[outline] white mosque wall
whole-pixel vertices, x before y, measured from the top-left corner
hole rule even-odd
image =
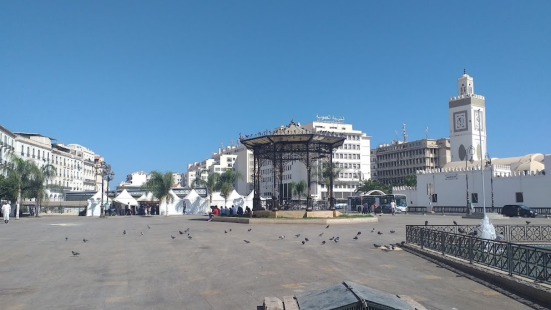
[[[468,185],[469,199],[473,198],[471,193],[478,193],[478,203],[472,203],[476,207],[483,207],[482,178],[480,167],[471,167],[467,169],[463,168],[455,169],[436,169],[417,172],[417,187],[394,187],[393,194],[406,194],[409,206],[462,206],[466,206],[467,187],[465,178],[468,174]],[[541,172],[526,173],[522,172],[504,172],[503,167],[494,166],[493,187],[494,207],[502,207],[507,204],[523,204],[535,208],[551,208],[551,177],[549,173]],[[484,170],[485,208],[492,208],[492,170],[489,166]],[[437,201],[429,203],[429,193],[437,195]],[[522,193],[523,201],[518,203],[516,199],[517,193]],[[551,162],[551,155],[546,155],[546,162]]]

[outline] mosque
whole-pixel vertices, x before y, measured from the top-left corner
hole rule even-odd
[[[551,176],[545,172],[545,162],[551,162],[551,154],[528,154],[523,156],[507,158],[492,158],[488,156],[487,144],[485,97],[474,93],[474,78],[465,73],[458,80],[458,95],[449,99],[449,121],[451,161],[441,168],[422,170],[416,172],[417,180],[417,187],[393,187],[393,194],[403,194],[407,196],[408,206],[425,206],[430,210],[434,207],[464,207],[470,203],[477,207],[485,207],[487,211],[497,210],[507,204],[521,204],[534,208],[551,208]],[[550,211],[545,209],[539,211]]]

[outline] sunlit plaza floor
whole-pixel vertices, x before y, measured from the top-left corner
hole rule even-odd
[[[204,216],[150,217],[111,217],[104,219],[82,217],[67,215],[11,220],[9,224],[0,224],[0,309],[256,309],[266,296],[282,297],[331,286],[347,280],[396,294],[409,295],[428,309],[530,309],[524,305],[489,288],[465,278],[405,251],[386,252],[374,248],[373,243],[388,244],[405,240],[405,224],[423,224],[426,219],[431,224],[452,224],[453,219],[463,224],[478,224],[480,220],[468,220],[453,216],[400,214],[396,216],[383,215],[378,223],[324,226],[315,224],[296,225],[288,224],[250,225],[229,223],[207,222]],[[524,223],[524,219],[498,220],[496,223]],[[532,223],[551,223],[551,219],[537,218]],[[188,228],[192,239],[178,233]],[[340,236],[339,244],[328,240],[333,236]],[[80,256],[73,256],[71,251],[79,252]],[[352,239],[361,230],[358,240]],[[303,245],[304,237],[310,240]],[[90,240],[84,244],[83,238]]]

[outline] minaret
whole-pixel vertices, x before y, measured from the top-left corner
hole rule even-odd
[[[485,102],[484,96],[474,94],[474,79],[464,71],[464,74],[458,78],[458,96],[449,99],[449,112],[450,142],[452,161],[463,161],[472,159],[476,161],[480,160],[487,153],[486,142]]]

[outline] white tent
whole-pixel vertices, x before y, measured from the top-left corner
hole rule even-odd
[[[192,189],[183,199],[186,206],[186,214],[208,214],[210,211],[208,205],[208,200],[201,197],[200,197],[194,189]]]
[[[183,200],[176,195],[172,190],[170,190],[169,195],[171,196],[171,200],[172,200],[168,205],[166,202],[166,198],[162,200],[159,206],[159,211],[160,215],[174,215],[183,214]]]
[[[88,199],[88,202],[86,212],[86,216],[100,216],[101,214],[101,207],[102,195],[101,191],[99,191],[94,195]],[[103,201],[105,206],[106,202],[108,206],[112,200],[108,199],[107,195],[103,194]]]
[[[146,192],[148,193],[145,193],[136,200],[139,202],[145,202],[158,201],[158,199],[154,198],[152,193],[150,192]]]
[[[225,201],[223,197],[220,194],[220,192],[214,192],[212,195],[212,201],[211,205],[214,206],[222,207],[225,205]]]
[[[243,208],[245,209],[247,206],[251,209],[253,208],[254,190],[253,190],[244,198],[244,202],[245,204]],[[260,197],[261,201],[265,201],[267,199]]]
[[[114,200],[114,201],[123,205],[128,205],[128,204],[132,206],[137,206],[138,204],[137,200],[130,195],[125,188]]]
[[[244,210],[244,200],[242,196],[238,194],[236,190],[234,189],[229,196],[228,200],[228,204],[235,205],[233,206],[238,207],[241,206]]]

